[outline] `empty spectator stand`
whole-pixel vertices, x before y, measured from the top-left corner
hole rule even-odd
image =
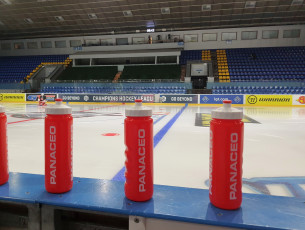
[[[202,50],[183,50],[182,52],[181,50],[180,60],[179,58],[179,63],[182,65],[186,65],[187,63],[187,61],[192,60],[202,60],[203,56],[204,56],[202,52]]]
[[[213,86],[212,89],[213,94],[304,94],[305,92],[305,87],[289,86]]]
[[[231,82],[260,81],[305,81],[305,47],[274,47],[272,48],[258,48],[236,49],[227,49],[226,52],[230,78]]]
[[[0,83],[17,83],[22,81],[26,78],[29,79],[32,74],[40,67],[42,63],[49,64],[64,64],[69,55],[42,55],[40,56],[20,56],[4,57],[0,57]]]
[[[187,90],[191,88],[191,83],[51,83],[49,84],[43,84],[41,92],[46,93],[84,93],[107,94],[185,94]]]
[[[213,62],[213,64],[218,71],[214,71],[215,77],[219,76],[219,82],[237,82],[270,81],[305,81],[305,46],[302,47],[279,47],[257,48],[242,48],[236,49],[216,50],[217,62]],[[185,65],[188,60],[206,60],[205,57],[207,56],[205,52],[210,51],[210,55],[214,53],[214,50],[187,50],[185,51],[181,51],[180,64]]]

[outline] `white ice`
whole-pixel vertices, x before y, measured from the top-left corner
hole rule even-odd
[[[305,153],[304,149],[305,131],[305,108],[279,107],[243,107],[244,114],[260,123],[245,123],[245,136],[243,162],[243,178],[305,177]],[[74,176],[91,178],[112,179],[124,165],[124,109],[131,105],[113,104],[102,104],[92,105],[85,104],[81,105],[72,105],[74,121],[74,143],[73,158]],[[208,188],[206,182],[209,176],[209,128],[195,126],[195,113],[209,113],[216,107],[188,106],[178,119],[169,130],[154,150],[154,183],[158,184],[196,188]],[[1,104],[6,107],[8,118],[8,135],[9,167],[11,172],[18,172],[38,174],[44,174],[44,108],[40,107],[35,104]],[[155,121],[164,116],[161,120],[154,125],[154,135],[160,131],[183,106],[163,106],[157,105],[151,107],[154,113],[153,117]],[[266,188],[272,188],[271,194],[291,196],[290,191],[285,192],[282,186],[277,187],[269,184]],[[252,187],[244,186],[243,191],[253,193],[261,193]],[[106,133],[117,133],[117,136],[102,136]]]

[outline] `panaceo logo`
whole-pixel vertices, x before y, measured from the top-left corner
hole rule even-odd
[[[247,100],[249,104],[255,104],[257,101],[257,97],[254,95],[250,95]]]
[[[0,95],[0,101],[4,100],[3,99],[3,95],[1,93]]]

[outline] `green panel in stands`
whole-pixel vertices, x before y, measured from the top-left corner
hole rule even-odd
[[[125,66],[122,74],[120,78],[125,80],[128,79],[175,79],[179,80],[181,75],[181,70],[179,65],[141,65],[139,66]]]
[[[68,68],[65,70],[63,72],[59,77],[58,80],[113,80],[115,76],[118,71],[117,66],[106,66],[104,67],[74,67]]]

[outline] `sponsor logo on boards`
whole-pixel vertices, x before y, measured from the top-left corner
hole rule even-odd
[[[232,102],[232,104],[243,104],[243,95],[221,95],[214,94],[212,95],[200,95],[200,104],[222,104],[223,102],[223,100],[231,100]]]
[[[142,99],[144,103],[145,102],[152,103],[154,102],[154,95],[112,95],[106,94],[108,95],[98,94],[83,95],[79,94],[59,94],[59,98],[63,98],[63,101],[74,102],[134,102],[136,98],[137,99]]]
[[[295,101],[297,101],[301,104],[305,104],[305,96],[301,96]]]
[[[38,101],[36,100],[40,99],[41,95],[42,94],[26,94],[26,101]],[[49,101],[55,101],[56,97],[56,94],[43,94],[46,96],[46,100]]]
[[[270,106],[274,105],[277,106],[286,105],[284,106],[292,105],[292,95],[246,95],[246,105],[263,105]]]
[[[25,100],[25,94],[19,93],[2,93],[4,94],[0,94],[0,101],[7,102],[24,102]]]
[[[197,104],[198,102],[198,95],[193,94],[177,95],[173,95],[167,94],[169,95],[160,95],[160,97],[159,102],[164,103],[164,102],[169,103],[188,103]]]
[[[205,95],[202,99],[202,102],[207,103],[209,100],[210,99],[206,96]]]
[[[250,104],[255,104],[257,101],[257,97],[255,95],[251,95],[247,98],[247,102]]]
[[[89,96],[85,95],[84,97],[84,101],[86,101],[86,103],[89,99]]]

